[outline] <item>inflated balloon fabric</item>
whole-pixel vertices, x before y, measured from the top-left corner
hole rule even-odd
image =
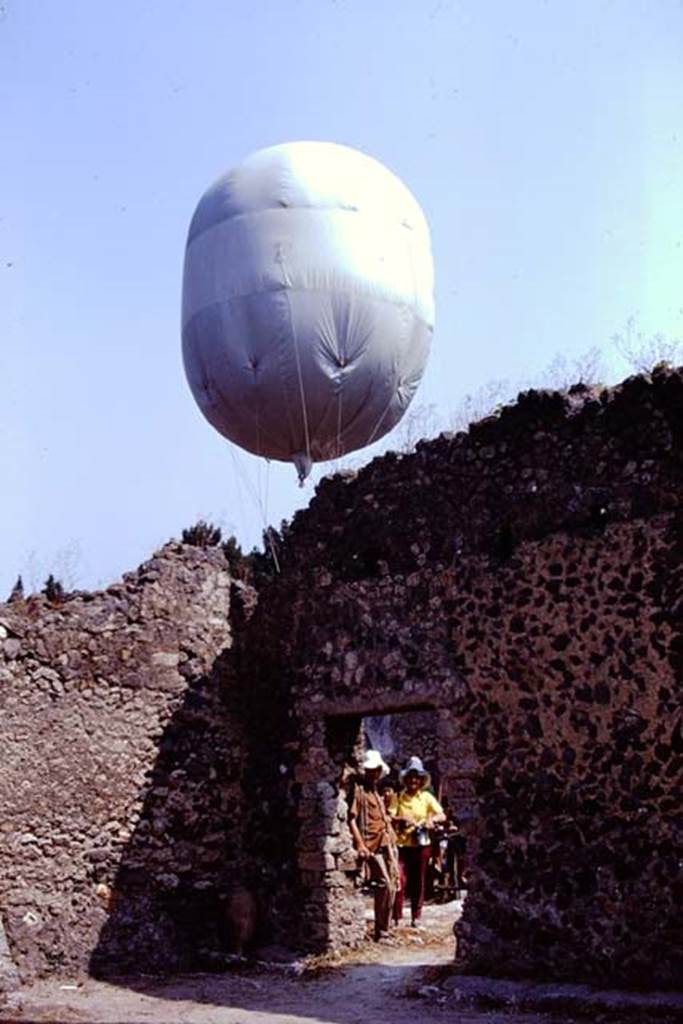
[[[294,460],[300,468],[359,449],[382,436],[398,422],[413,397],[425,367],[433,326],[433,271],[428,227],[421,209],[406,187],[380,163],[350,148],[323,142],[297,142],[261,149],[215,183],[202,197],[191,223],[185,255],[182,324],[184,363],[189,384],[204,415],[221,434],[252,453],[278,460]]]

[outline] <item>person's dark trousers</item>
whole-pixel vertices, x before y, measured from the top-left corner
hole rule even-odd
[[[401,883],[394,904],[393,918],[398,924],[403,914],[404,897],[410,900],[412,921],[416,921],[420,919],[425,897],[425,884],[427,868],[431,854],[431,846],[399,847],[399,867]]]

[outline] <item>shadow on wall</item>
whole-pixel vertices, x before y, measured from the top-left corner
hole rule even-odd
[[[235,930],[232,904],[241,899],[240,870],[242,799],[241,780],[243,757],[242,726],[234,705],[235,697],[229,686],[231,654],[227,651],[217,659],[209,673],[190,681],[182,702],[163,731],[156,761],[143,788],[144,800],[133,834],[117,866],[106,846],[91,852],[91,873],[98,894],[109,914],[90,959],[90,972],[100,976],[144,969],[145,973],[209,969],[230,949],[240,945],[239,927]]]

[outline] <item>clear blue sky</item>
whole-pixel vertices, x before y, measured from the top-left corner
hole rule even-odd
[[[437,325],[430,365],[416,401],[447,414],[463,395],[493,378],[533,376],[559,351],[569,358],[607,340],[635,312],[645,330],[680,331],[683,265],[683,4],[672,0],[183,0],[0,0],[0,598],[6,595],[18,572],[41,577],[68,564],[78,586],[106,585],[199,516],[218,521],[249,547],[259,539],[263,513],[275,523],[311,498],[312,485],[299,492],[292,467],[273,464],[267,472],[216,435],[197,411],[185,381],[180,357],[179,310],[183,250],[189,218],[201,193],[218,174],[260,146],[295,139],[326,139],[361,148],[399,174],[421,202],[431,225],[437,278]]]

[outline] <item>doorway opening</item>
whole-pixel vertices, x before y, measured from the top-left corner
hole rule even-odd
[[[383,794],[392,793],[386,799],[396,813],[398,800],[405,789],[404,770],[418,758],[427,774],[424,780],[426,793],[433,795],[446,820],[435,822],[430,830],[431,853],[427,867],[425,883],[425,897],[427,905],[434,903],[464,902],[467,894],[467,837],[456,812],[456,794],[451,791],[455,776],[442,765],[443,753],[440,742],[439,713],[434,708],[368,716],[362,719],[362,736],[365,749],[378,749],[390,772],[380,784]],[[399,843],[404,838],[398,828]]]
[[[372,879],[362,875],[348,822],[349,809],[355,790],[363,776],[362,766],[367,750],[378,750],[389,769],[377,787],[390,814],[397,817],[397,800],[405,788],[405,768],[410,757],[419,757],[428,775],[425,788],[443,811],[444,820],[429,820],[429,831],[420,843],[430,847],[424,882],[424,901],[416,928],[412,929],[414,874],[410,893],[404,893],[404,913],[391,929],[391,939],[400,945],[418,941],[433,950],[435,960],[450,960],[453,955],[453,925],[461,915],[466,896],[467,862],[467,832],[458,818],[458,800],[462,795],[457,768],[453,763],[453,713],[447,710],[424,706],[394,710],[373,709],[367,713],[335,714],[324,716],[322,735],[326,766],[318,762],[318,776],[324,788],[330,831],[319,817],[315,825],[318,847],[325,855],[320,862],[320,875],[307,874],[306,879],[316,887],[310,896],[319,909],[324,901],[325,948],[339,948],[369,937],[373,933],[374,899]],[[415,845],[409,838],[412,828],[404,827],[402,845]],[[402,862],[411,859],[409,854],[398,855]],[[407,873],[402,869],[401,877],[405,887]]]

